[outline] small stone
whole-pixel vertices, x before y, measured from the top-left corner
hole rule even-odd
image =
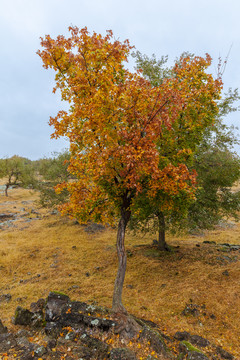
[[[105,227],[101,224],[93,223],[91,223],[85,227],[84,231],[91,234],[91,233],[93,234],[97,232],[105,230]]]
[[[190,338],[190,334],[186,331],[181,332],[179,331],[175,333],[174,337],[175,339],[180,341],[187,340]]]
[[[133,255],[133,253],[129,250],[126,251],[127,257],[132,257]]]
[[[228,270],[226,270],[222,272],[222,275],[227,276],[229,276],[229,274]]]
[[[199,311],[199,306],[191,303],[192,304],[187,304],[184,309],[182,313],[182,315],[189,316],[187,315],[192,315],[196,317],[199,316],[200,312]]]
[[[10,301],[12,297],[11,294],[2,294],[4,295],[0,295],[0,303],[5,301],[8,302]]]
[[[51,350],[56,347],[57,342],[56,339],[50,339],[47,343],[47,348],[49,348]]]
[[[131,289],[135,288],[134,287],[134,286],[130,284],[125,286],[128,288]]]
[[[216,318],[217,317],[213,314],[210,314],[210,318],[215,320]]]
[[[20,297],[16,298],[16,301],[20,303],[22,303],[25,299],[26,301],[27,297]]]
[[[65,337],[66,340],[74,341],[76,337],[76,336],[75,332],[71,331],[73,332],[68,332]]]
[[[39,348],[38,346],[36,350],[35,348],[34,354],[35,354],[39,357],[40,357],[45,354],[47,353],[47,349],[43,346],[39,346]]]

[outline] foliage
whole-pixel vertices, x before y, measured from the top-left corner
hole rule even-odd
[[[154,86],[138,72],[132,73],[123,66],[132,48],[128,42],[113,41],[113,35],[110,30],[105,37],[95,33],[91,36],[85,28],[81,30],[75,27],[70,27],[71,36],[67,39],[59,35],[55,41],[48,35],[40,42],[44,49],[38,52],[42,59],[45,68],[51,68],[56,71],[54,92],[59,88],[63,99],[71,105],[69,111],[60,111],[56,117],[50,119],[50,124],[56,129],[52,137],[67,136],[70,141],[70,160],[69,171],[77,177],[76,181],[60,184],[58,190],[68,189],[70,196],[69,202],[61,206],[61,210],[84,222],[91,220],[95,221],[111,222],[120,217],[118,228],[117,243],[119,267],[114,289],[113,306],[115,311],[125,311],[122,305],[121,296],[126,267],[126,255],[124,245],[125,230],[131,216],[131,212],[134,207],[134,201],[143,190],[152,199],[158,191],[166,194],[165,201],[161,206],[165,209],[171,209],[174,198],[182,191],[188,199],[194,197],[195,172],[188,169],[186,162],[205,128],[211,124],[218,111],[216,101],[219,97],[222,85],[220,79],[215,80],[206,70],[212,62],[209,54],[204,58],[196,57],[192,58],[188,57],[181,58],[172,69],[173,76],[167,78],[158,86]]]
[[[31,161],[28,159],[15,155],[9,158],[0,159],[0,178],[6,178],[5,189],[5,195],[8,196],[8,191],[9,187],[13,186],[18,187],[34,187],[35,179],[34,174],[34,170]]]
[[[53,156],[54,157],[41,159],[38,162],[38,172],[40,176],[40,180],[38,183],[37,187],[40,192],[40,202],[42,206],[47,207],[54,207],[67,201],[68,199],[68,191],[64,190],[59,194],[56,193],[55,188],[59,183],[66,182],[70,181],[72,177],[67,170],[69,163],[70,155],[68,151],[64,151],[60,153],[54,153]]]
[[[231,218],[239,219],[240,201],[240,191],[234,191],[232,188],[235,183],[240,180],[240,161],[239,156],[227,149],[222,149],[217,146],[217,138],[214,144],[209,145],[204,150],[202,145],[195,157],[195,167],[198,173],[198,189],[196,193],[196,201],[190,206],[187,221],[188,228],[193,229],[209,229],[220,222],[220,220]]]
[[[184,192],[179,192],[173,199],[173,205],[170,210],[161,208],[166,195],[158,192],[154,199],[147,198],[146,194],[142,193],[137,202],[138,216],[132,219],[131,226],[133,229],[140,228],[145,231],[154,231],[158,230],[159,236],[159,245],[162,249],[166,248],[165,237],[165,231],[166,227],[174,231],[181,228],[196,229],[202,229],[209,228],[218,223],[220,219],[234,216],[237,220],[239,208],[239,193],[233,193],[231,189],[235,182],[239,180],[240,176],[240,162],[239,158],[232,150],[233,145],[238,143],[239,141],[234,131],[235,129],[224,124],[223,119],[228,113],[237,110],[233,105],[235,101],[239,99],[238,90],[229,89],[228,93],[224,95],[223,99],[218,102],[219,113],[215,116],[214,123],[210,126],[205,128],[198,139],[196,133],[194,139],[184,125],[184,114],[181,114],[182,120],[179,127],[182,131],[186,131],[186,138],[182,137],[180,139],[191,148],[193,156],[183,160],[186,165],[196,170],[198,175],[197,180],[198,188],[193,201],[185,196]],[[135,56],[137,60],[137,67],[142,69],[144,77],[150,80],[154,87],[162,83],[165,77],[174,76],[172,69],[165,67],[166,57],[157,62],[155,55],[151,58],[136,51]],[[174,147],[168,150],[170,156],[177,151]],[[189,56],[193,59],[193,55],[186,53],[182,56]],[[172,140],[176,140],[175,133]],[[198,112],[196,116],[202,116]],[[167,136],[172,135],[168,131]]]
[[[155,55],[154,53],[151,58],[146,55],[141,53],[140,51],[137,51],[132,54],[133,58],[135,58],[136,66],[136,70],[142,69],[141,70],[144,76],[152,85],[153,86],[158,86],[163,83],[164,79],[171,77],[171,69],[166,65],[168,60],[168,56],[163,56],[158,60]]]

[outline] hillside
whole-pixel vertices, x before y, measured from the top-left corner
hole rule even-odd
[[[239,291],[240,261],[240,225],[231,222],[201,236],[182,235],[177,237],[169,235],[167,239],[173,251],[165,253],[160,252],[152,245],[154,235],[145,236],[128,233],[126,243],[128,262],[124,290],[124,303],[129,312],[138,318],[150,320],[158,325],[162,333],[171,338],[179,331],[201,336],[239,358],[240,350],[239,322],[240,312],[240,296]],[[75,222],[48,210],[40,209],[35,201],[38,195],[27,190],[15,189],[9,191],[8,199],[0,192],[0,272],[1,276],[0,295],[0,318],[10,331],[16,331],[18,328],[12,324],[11,319],[18,305],[24,308],[29,308],[30,304],[41,298],[47,298],[50,291],[59,291],[68,295],[73,300],[77,300],[110,308],[117,265],[117,257],[115,249],[116,230],[90,226],[81,226]],[[177,343],[173,342],[169,344],[173,351]],[[216,359],[223,359],[220,355]]]

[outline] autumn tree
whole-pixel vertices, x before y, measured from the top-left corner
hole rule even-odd
[[[172,200],[172,205],[170,209],[163,209],[168,195],[159,190],[153,198],[149,199],[143,191],[136,202],[137,215],[131,218],[131,228],[145,231],[158,232],[157,246],[161,250],[169,250],[165,238],[166,228],[174,232],[182,229],[193,230],[208,229],[215,225],[223,218],[232,217],[238,218],[239,204],[239,193],[232,191],[232,187],[240,177],[239,170],[240,164],[239,157],[233,152],[233,145],[240,142],[232,128],[223,123],[224,117],[237,109],[234,104],[239,98],[237,89],[230,89],[218,103],[219,112],[217,113],[213,124],[205,128],[203,132],[195,135],[192,131],[194,127],[189,128],[185,122],[187,119],[183,111],[180,115],[179,122],[174,122],[180,130],[178,137],[191,151],[191,156],[182,160],[188,167],[197,170],[197,188],[194,199],[190,199],[182,190]],[[137,68],[142,70],[143,76],[151,82],[152,86],[160,86],[165,78],[176,76],[173,69],[166,66],[167,56],[157,60],[154,54],[150,57],[137,51],[134,55],[136,62]],[[173,135],[173,141],[177,133],[171,133],[167,131],[162,138],[166,138],[169,144],[168,137]],[[175,156],[176,148],[168,148],[168,157]],[[188,53],[183,53],[181,57],[195,57]],[[162,144],[161,148],[167,148],[167,144]],[[201,117],[201,112],[195,115]],[[195,106],[194,102],[189,106]],[[186,132],[184,138],[184,128]]]
[[[5,178],[5,195],[8,196],[8,189],[12,186],[19,187],[23,187],[23,188],[31,186],[33,188],[35,180],[34,172],[31,161],[28,159],[15,155],[9,158],[0,159],[0,178]]]
[[[195,180],[195,172],[189,170],[183,161],[190,153],[187,139],[181,147],[176,145],[182,141],[181,133],[187,138],[187,131],[194,127],[193,133],[198,136],[211,124],[218,110],[216,103],[221,90],[221,80],[215,80],[206,71],[211,62],[210,56],[190,58],[183,58],[174,67],[175,77],[166,78],[160,86],[153,87],[149,81],[143,78],[140,72],[130,72],[125,65],[132,48],[127,40],[122,42],[113,39],[112,31],[108,31],[106,37],[96,33],[90,34],[85,27],[80,30],[76,27],[70,27],[70,38],[58,36],[56,40],[47,35],[41,42],[43,50],[38,52],[46,69],[51,68],[56,71],[54,92],[59,88],[63,100],[69,102],[69,111],[60,111],[55,118],[50,118],[50,123],[55,129],[53,137],[65,136],[69,137],[71,154],[69,171],[77,177],[77,181],[59,184],[58,191],[67,189],[70,195],[69,201],[61,207],[61,211],[83,222],[91,220],[98,222],[112,223],[119,217],[117,237],[118,270],[115,282],[112,308],[116,313],[127,314],[122,302],[122,292],[126,268],[126,254],[124,244],[125,232],[138,194],[144,191],[152,198],[159,191],[169,194],[165,207],[172,207],[171,196],[175,196],[183,190],[189,198],[194,196]],[[186,115],[185,128],[180,129],[178,125],[183,111]],[[161,149],[163,135],[170,138],[168,143],[164,140],[165,148]],[[175,150],[175,154],[170,159],[167,152]],[[177,137],[169,136],[175,131]],[[196,115],[201,112],[201,117]]]

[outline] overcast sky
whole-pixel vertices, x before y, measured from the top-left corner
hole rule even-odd
[[[11,156],[15,154],[33,159],[37,159],[67,147],[67,143],[62,140],[51,140],[50,135],[53,130],[48,124],[49,117],[54,115],[64,106],[59,99],[59,95],[51,94],[54,83],[54,72],[43,70],[41,60],[35,53],[40,47],[39,37],[48,34],[55,38],[58,34],[68,35],[68,25],[75,25],[81,28],[87,26],[89,31],[94,31],[104,34],[106,30],[112,29],[115,37],[121,40],[129,39],[131,44],[135,45],[136,49],[148,55],[155,53],[157,57],[169,55],[170,63],[185,50],[203,56],[207,51],[212,57],[216,68],[219,55],[224,59],[232,46],[223,79],[226,91],[229,87],[236,88],[240,86],[240,0],[203,0],[199,1],[189,0],[123,0],[119,1],[113,0],[0,0],[0,35],[1,39],[0,74],[0,157]],[[235,113],[226,120],[230,124],[239,125],[240,113]],[[214,65],[211,69],[216,76]]]

